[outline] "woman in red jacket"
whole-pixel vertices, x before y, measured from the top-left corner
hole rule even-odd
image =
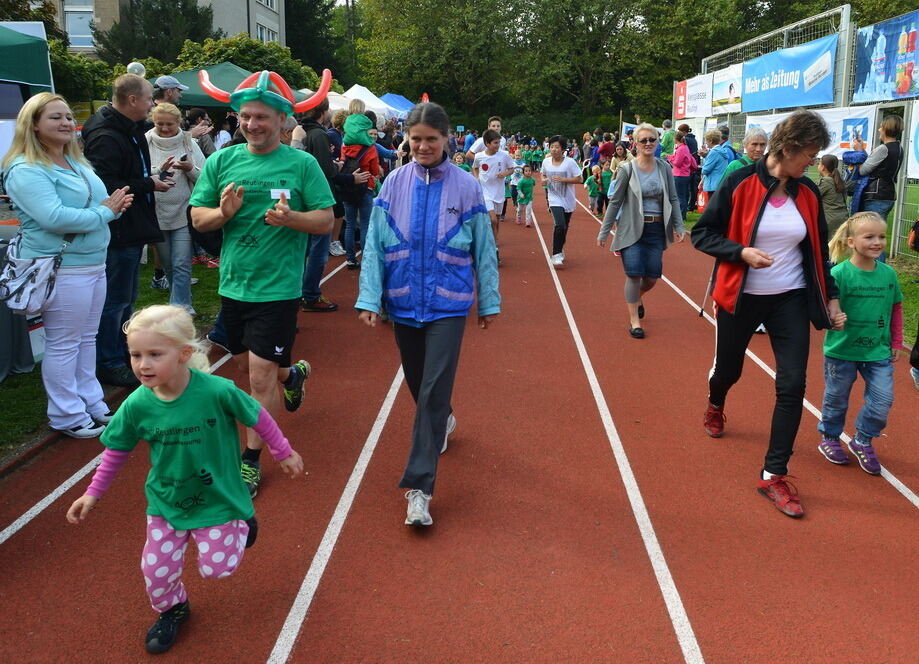
[[[804,173],[831,140],[825,123],[815,112],[797,111],[779,124],[771,135],[767,157],[726,176],[691,233],[694,247],[716,258],[711,291],[716,304],[717,333],[715,362],[709,381],[709,404],[704,417],[704,429],[709,436],[720,438],[724,431],[724,406],[728,390],[740,379],[746,348],[758,325],[765,323],[776,359],[776,402],[773,414],[769,446],[757,487],[781,512],[792,517],[804,516],[796,489],[785,479],[801,417],[809,349],[809,320],[817,329],[841,329],[846,316],[839,309],[837,289],[828,267],[827,229],[818,188]]]

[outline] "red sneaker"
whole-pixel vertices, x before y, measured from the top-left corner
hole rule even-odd
[[[795,518],[803,517],[804,513],[796,487],[786,480],[792,476],[782,475],[771,475],[771,480],[758,480],[757,491],[771,501],[778,510],[790,517]]]
[[[717,407],[709,403],[704,415],[703,423],[703,427],[705,431],[710,437],[719,438],[723,435],[726,418],[723,411],[723,407]]]
[[[219,268],[220,262],[220,257],[216,257],[206,261],[205,265],[207,269]]]

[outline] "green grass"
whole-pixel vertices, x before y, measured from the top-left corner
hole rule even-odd
[[[3,425],[0,429],[0,459],[9,456],[25,443],[41,438],[48,433],[46,410],[47,400],[41,378],[40,362],[31,373],[11,376],[0,384],[0,401],[3,405]],[[192,287],[193,304],[198,314],[194,320],[201,335],[211,329],[220,306],[220,299],[217,294],[218,270],[195,265],[193,269],[193,276],[199,279],[199,283]],[[136,308],[168,303],[169,292],[150,288],[153,271],[152,264],[141,265],[139,294]]]

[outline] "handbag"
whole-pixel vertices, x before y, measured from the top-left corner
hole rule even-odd
[[[71,233],[64,236],[57,254],[26,259],[19,256],[22,230],[10,242],[0,273],[0,301],[4,301],[9,309],[16,313],[27,315],[33,315],[41,312],[49,300],[53,297],[56,284],[56,273],[62,262],[65,249],[73,242],[77,234]],[[91,186],[82,171],[78,171],[87,186],[89,193],[84,209],[89,206],[92,196]]]

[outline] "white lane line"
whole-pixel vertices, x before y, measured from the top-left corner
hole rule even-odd
[[[881,475],[893,488],[915,506],[919,509],[919,496],[882,465]],[[661,279],[686,301],[696,312],[700,312],[700,307],[670,280],[666,276],[662,275]],[[774,370],[754,353],[747,348],[746,354],[775,381],[776,375]],[[822,412],[805,398],[803,402],[804,407],[815,416],[818,420],[822,420]],[[716,322],[712,316],[705,312],[701,312],[704,318],[714,326]],[[843,442],[849,442],[852,438],[844,432],[840,437]],[[590,214],[589,209],[578,199],[578,204]]]
[[[322,539],[267,661],[271,664],[283,664],[289,657],[306,617],[309,608],[356,496],[357,492],[403,381],[404,376],[401,365],[392,382],[389,390],[328,525]]]
[[[58,487],[0,532],[0,546],[21,529],[82,479],[92,472],[101,461],[101,453],[75,473]],[[214,373],[230,359],[232,355],[228,353],[221,357],[208,369],[208,373]],[[342,263],[320,281],[320,286],[345,267],[346,263]]]
[[[917,508],[919,508],[919,496],[904,484],[888,470],[882,466],[881,475],[891,486]],[[746,354],[775,381],[776,375],[774,370],[753,352],[747,349]],[[671,281],[663,275],[662,280],[666,283],[692,307],[697,312],[701,311],[699,306]],[[822,420],[822,412],[805,398],[803,402],[804,407],[815,416],[818,420]],[[704,313],[704,318],[714,326],[716,322],[708,313]],[[852,438],[847,434],[843,433],[840,437],[844,442],[849,442]]]
[[[605,398],[556,271],[551,264],[550,255],[534,212],[533,219],[546,262],[554,283],[607,436],[637,524],[685,660],[689,664],[702,664],[704,659],[675,583],[669,570],[622,442],[614,423]]]

